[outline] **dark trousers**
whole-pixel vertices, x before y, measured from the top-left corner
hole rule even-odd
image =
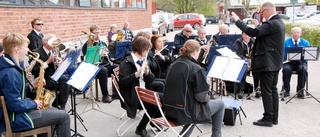
[[[149,104],[150,103],[145,103],[144,101],[144,106],[146,107],[147,111],[147,113],[151,116],[149,117],[156,118],[161,116],[161,115],[157,106]],[[146,114],[144,114],[138,126],[137,125],[137,130],[141,130],[145,129],[148,123],[149,123],[149,119]],[[159,95],[161,99],[162,105],[163,103],[163,93],[159,93]],[[162,109],[164,109],[163,107]]]
[[[293,71],[297,71],[298,75],[298,82],[297,86],[296,91],[297,92],[305,87],[305,83],[307,76],[307,65],[306,63],[302,63],[299,61],[291,61],[291,62],[283,64],[283,89],[287,92],[289,93],[290,91],[290,82],[292,74]]]
[[[55,100],[52,105],[55,107],[59,107],[56,105],[60,105],[61,110],[62,109],[65,109],[65,106],[68,100],[69,94],[69,85],[67,83],[68,77],[64,76],[61,76],[58,82],[53,81],[55,80],[50,79],[46,79],[46,84],[45,88],[51,90],[60,91],[57,96]]]
[[[263,119],[270,122],[276,121],[278,120],[279,102],[279,97],[278,93],[277,88],[278,77],[279,71],[264,71],[262,72],[258,72],[260,76],[260,82],[262,98],[264,109],[264,115]]]
[[[112,73],[113,75],[113,69],[117,67],[115,64],[114,66],[108,65],[101,65],[99,66],[101,69],[97,75],[97,77],[99,80],[99,82],[101,90],[103,96],[107,96],[109,95],[108,90],[108,78]]]
[[[254,86],[254,90],[257,90],[258,86],[259,88],[260,82],[260,77],[258,72],[253,72],[252,70],[253,80]]]

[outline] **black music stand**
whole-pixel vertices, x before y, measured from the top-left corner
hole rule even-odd
[[[221,56],[214,56],[212,60],[206,73],[208,77],[211,77],[216,78],[221,80],[234,82],[234,91],[235,97],[234,95],[234,100],[239,100],[236,98],[237,90],[237,83],[239,83],[242,79],[242,78],[245,73],[248,66],[248,62],[242,59],[233,58]],[[243,110],[241,106],[238,106],[238,110],[241,110],[244,116],[247,117]],[[240,117],[240,120],[242,126],[242,122]],[[240,113],[238,113],[239,115],[240,116]]]
[[[84,62],[82,62],[75,71],[70,78],[67,83],[72,86],[72,102],[74,114],[74,122],[75,128],[73,132],[75,137],[79,136],[83,137],[83,135],[79,134],[77,131],[77,118],[79,118],[76,112],[76,97],[75,99],[76,94],[74,90],[74,87],[82,92],[83,92],[86,90],[89,84],[97,74],[100,70],[100,68],[91,64]],[[81,124],[82,124],[81,120],[83,119],[80,120]],[[86,131],[88,130],[85,127]],[[82,73],[85,72],[86,70],[86,73]]]
[[[319,47],[290,47],[292,48],[287,48],[288,61],[289,60],[299,60],[301,64],[305,61],[310,60],[310,61],[314,60],[318,60],[319,56]],[[306,96],[307,94],[309,95],[313,98],[318,102],[320,103],[320,101],[311,94],[304,88],[302,88],[292,97],[286,102],[286,104],[292,100],[295,97],[302,92],[306,92]],[[304,72],[302,77],[303,79],[303,81],[305,81]],[[303,64],[303,70],[305,69]],[[284,93],[282,93],[282,96],[284,96]]]

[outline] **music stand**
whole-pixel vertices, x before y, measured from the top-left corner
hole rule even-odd
[[[99,72],[101,68],[98,67],[101,62],[99,62],[104,49],[104,45],[96,45],[98,46],[94,46],[88,47],[85,58],[85,62],[83,62],[81,63],[90,64],[99,68]],[[82,113],[81,114],[88,112],[91,110],[95,110],[113,117],[118,118],[115,116],[102,111],[100,107],[96,101],[93,95],[92,80],[91,80],[87,82],[90,82],[91,84],[91,85],[89,89],[89,98],[91,101],[91,105],[92,105],[91,109],[87,110],[85,109],[88,107],[88,103],[85,107]],[[85,72],[87,73],[90,70],[83,70],[82,73]],[[84,88],[82,92],[86,91],[86,90],[88,86],[87,84],[86,88]],[[98,72],[94,75],[93,79],[96,76]],[[99,109],[96,108],[98,107]],[[97,88],[96,90],[98,90]]]
[[[89,84],[100,70],[100,68],[91,64],[84,62],[82,62],[75,71],[67,82],[67,84],[71,85],[73,88],[72,87],[73,99],[73,105],[75,105],[75,94],[74,87],[82,92],[84,92],[86,88],[87,88]],[[74,116],[74,121],[75,127],[74,132],[75,132],[73,136],[83,136],[77,132],[77,120],[76,122],[77,116]],[[74,111],[76,112],[76,107],[73,107]],[[82,73],[85,72],[86,70],[86,73]]]
[[[80,56],[81,52],[81,49],[76,49],[69,51],[65,57],[65,60],[67,60],[71,59],[72,61],[72,62],[68,68],[66,70],[70,78],[72,74],[73,74],[76,69],[76,62]],[[71,99],[71,109],[67,112],[74,116],[75,123],[76,123],[76,119],[80,120],[79,121],[86,131],[88,131],[88,130],[84,124],[84,121],[81,116],[77,113],[76,108],[76,97],[77,93],[74,88],[74,87],[71,86],[71,95],[70,93]],[[76,128],[77,130],[77,124],[74,125],[74,131],[73,129],[69,129],[76,134],[72,135],[74,136],[78,136],[76,135],[82,136],[81,134],[77,133]]]
[[[233,58],[221,56],[214,56],[212,60],[206,73],[208,77],[212,77],[217,78],[221,80],[234,82],[234,91],[235,97],[234,95],[234,100],[236,100],[237,85],[241,80],[246,71],[248,64],[246,61],[247,60],[241,59]],[[246,118],[246,115],[243,110],[241,106],[239,106],[240,109]]]
[[[309,60],[311,61],[318,60],[319,56],[319,47],[289,47],[291,48],[287,48],[287,52],[288,58],[289,61],[294,60],[299,60],[301,64],[305,61]],[[310,95],[313,98],[320,103],[320,101],[311,94],[303,87],[302,89],[298,89],[300,90],[292,97],[286,102],[286,104],[292,100],[295,97],[299,94],[303,94],[304,90],[306,93],[306,95]],[[303,81],[305,81],[305,75],[303,72],[302,75]],[[304,65],[302,65],[302,69],[304,72]],[[284,94],[283,92],[282,97]]]

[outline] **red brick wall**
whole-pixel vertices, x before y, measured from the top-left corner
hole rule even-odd
[[[141,9],[136,10],[104,9],[97,9],[65,8],[43,7],[0,7],[0,39],[2,39],[6,33],[11,32],[18,32],[26,36],[32,29],[30,23],[33,18],[38,17],[42,17],[44,24],[44,28],[43,33],[45,34],[52,33],[56,35],[64,42],[76,41],[80,38],[82,39],[87,37],[81,31],[89,32],[89,27],[92,25],[97,25],[101,26],[102,36],[106,36],[111,24],[115,24],[118,26],[118,30],[122,28],[125,21],[130,22],[130,29],[135,30],[147,28],[151,28],[152,3],[151,0],[147,0],[147,10]]]

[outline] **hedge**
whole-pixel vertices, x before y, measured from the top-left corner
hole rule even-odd
[[[311,24],[295,23],[289,22],[285,22],[286,28],[286,34],[289,36],[291,36],[291,29],[294,27],[300,27],[302,30],[302,35],[301,37],[309,41],[311,46],[316,46],[320,47],[320,25]]]

